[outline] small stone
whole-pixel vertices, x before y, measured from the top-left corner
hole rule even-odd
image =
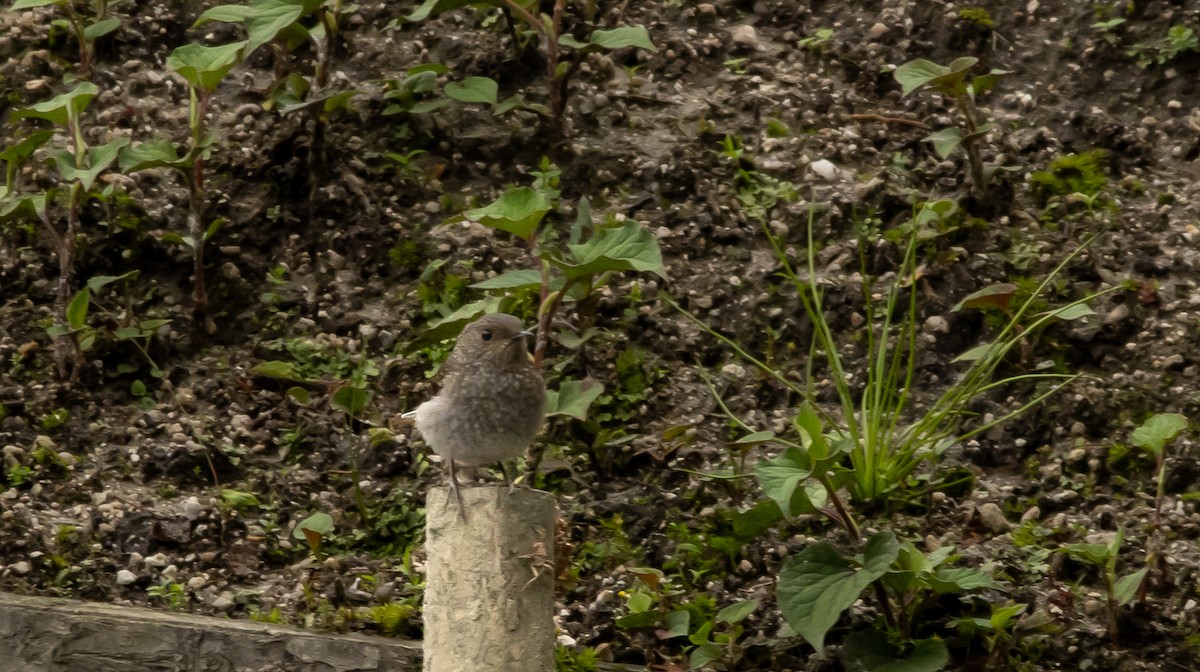
[[[152,568],[161,568],[165,567],[169,564],[169,560],[166,555],[160,552],[145,558],[144,561],[145,566]]]
[[[888,26],[880,22],[877,22],[868,29],[867,34],[870,39],[877,40],[887,33],[889,29]]]
[[[941,316],[931,316],[925,321],[924,326],[926,331],[934,333],[949,333],[950,327],[948,320]]]
[[[234,601],[231,595],[227,593],[221,593],[212,603],[212,607],[217,610],[222,611],[229,609],[234,605]]]
[[[762,47],[756,29],[752,26],[743,24],[735,27],[730,31],[731,39],[733,44],[744,48],[757,51],[762,49]]]
[[[1011,523],[1009,523],[1000,507],[996,503],[988,502],[978,507],[977,514],[980,523],[988,530],[999,534],[1006,532],[1011,528]]]
[[[1040,520],[1041,514],[1041,509],[1035,505],[1025,511],[1019,519],[1022,524]]]
[[[183,516],[190,521],[194,521],[200,516],[203,511],[203,506],[195,495],[186,499],[183,504]]]
[[[745,377],[746,372],[744,367],[735,363],[731,363],[724,366],[721,371],[722,375],[728,379],[739,380]]]
[[[136,582],[138,578],[135,573],[127,569],[120,569],[116,575],[116,583],[123,586],[132,584]]]
[[[195,591],[199,591],[207,585],[207,579],[202,576],[193,576],[186,581],[186,585],[189,590]]]
[[[32,570],[31,564],[26,561],[19,561],[9,566],[14,574],[20,576],[24,576],[30,573]]]
[[[812,172],[823,179],[832,182],[839,179],[839,170],[833,163],[825,159],[820,159],[811,163],[809,167]]]

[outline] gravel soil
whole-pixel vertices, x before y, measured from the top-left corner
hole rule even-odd
[[[608,661],[662,670],[687,670],[691,643],[654,627],[621,627],[631,593],[653,592],[659,608],[689,604],[711,611],[747,598],[761,601],[711,670],[837,670],[840,643],[880,618],[868,598],[848,610],[829,634],[825,659],[784,625],[774,587],[784,560],[821,539],[853,546],[824,516],[781,521],[746,539],[732,529],[736,515],[763,500],[752,466],[779,453],[771,443],[744,448],[711,391],[752,429],[784,431],[801,400],[670,306],[668,297],[792,381],[803,381],[814,331],[763,230],[803,257],[810,216],[828,319],[856,390],[865,382],[868,307],[862,295],[864,271],[885,289],[904,251],[886,232],[908,221],[917,202],[948,198],[958,205],[953,223],[934,226],[918,249],[915,409],[927,404],[966,368],[955,356],[994,337],[1004,321],[985,311],[954,309],[969,293],[1006,281],[1026,292],[1082,246],[1042,297],[1051,306],[1117,287],[1089,303],[1095,315],[1053,324],[1008,357],[999,375],[1053,371],[1085,374],[1024,416],[955,445],[893,504],[855,509],[866,531],[890,530],[925,551],[953,544],[963,565],[990,567],[999,587],[927,604],[919,633],[947,641],[955,670],[1200,670],[1200,448],[1190,428],[1167,448],[1161,518],[1155,518],[1155,459],[1130,443],[1130,432],[1154,412],[1200,417],[1200,48],[1169,49],[1172,26],[1200,32],[1200,2],[1032,0],[826,2],[822,0],[597,1],[600,24],[646,26],[657,51],[626,49],[589,55],[575,73],[560,135],[528,109],[498,116],[485,106],[454,102],[431,114],[391,113],[393,84],[419,63],[444,63],[442,82],[484,75],[531,104],[546,101],[544,53],[516,49],[502,14],[469,8],[390,27],[415,4],[366,0],[343,12],[328,87],[358,91],[348,109],[329,113],[322,143],[304,113],[282,114],[265,101],[280,75],[312,73],[314,49],[259,49],[217,87],[208,117],[217,139],[207,163],[207,219],[225,218],[206,246],[212,334],[192,325],[187,185],[168,169],[105,173],[82,212],[73,290],[91,277],[139,272],[98,292],[89,324],[97,333],[72,381],[58,378],[50,336],[59,266],[52,239],[41,227],[0,222],[0,589],[419,639],[424,492],[445,473],[398,415],[431,396],[448,345],[420,338],[438,318],[485,294],[467,285],[531,263],[523,243],[507,233],[445,219],[531,181],[545,155],[561,169],[562,200],[546,225],[567,232],[585,196],[596,221],[634,219],[655,235],[667,274],[618,273],[585,300],[567,304],[546,358],[549,383],[590,377],[605,386],[587,421],[553,417],[525,464],[524,481],[560,495],[560,644]],[[188,87],[165,63],[174,47],[242,40],[240,26],[192,23],[213,2],[134,0],[114,6],[122,26],[99,40],[91,79],[100,90],[82,117],[87,142],[188,138]],[[0,11],[1,145],[33,127],[10,113],[63,92],[79,64],[78,48],[48,8]],[[999,168],[986,191],[976,188],[962,148],[942,159],[925,136],[959,122],[953,98],[923,90],[904,96],[891,70],[918,57],[945,64],[964,55],[980,59],[974,72],[1007,71],[976,103],[994,127],[979,144],[984,161]],[[1118,575],[1150,565],[1143,593],[1118,611],[1118,634],[1110,633],[1102,574],[1055,549],[1110,540],[1124,529]],[[1004,603],[1022,603],[1047,626],[991,660],[986,642],[948,624]],[[1044,388],[1017,382],[974,402],[975,424],[999,416]],[[356,371],[371,397],[354,421],[329,402]],[[112,334],[131,319],[170,319],[139,347]],[[318,554],[294,530],[318,511],[333,517]],[[35,159],[20,171],[26,190],[55,184],[53,164]],[[263,373],[264,361],[289,361],[309,372],[300,384]],[[818,357],[815,400],[836,414],[836,396]],[[505,309],[534,321],[535,297],[515,291]],[[1088,187],[1047,187],[1046,174],[1091,179]]]

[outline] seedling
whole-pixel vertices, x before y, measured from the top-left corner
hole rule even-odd
[[[1161,526],[1161,511],[1164,492],[1166,469],[1166,449],[1189,425],[1188,417],[1178,414],[1164,414],[1160,413],[1150,417],[1130,435],[1130,443],[1144,449],[1153,455],[1156,461],[1155,479],[1157,484],[1155,500],[1155,527]]]
[[[934,133],[924,139],[933,144],[935,152],[944,160],[961,144],[967,154],[974,188],[981,194],[986,193],[988,181],[997,168],[984,165],[979,145],[995,126],[984,120],[976,105],[977,97],[991,90],[1007,71],[994,69],[983,75],[969,78],[969,73],[979,61],[973,57],[961,57],[944,66],[922,58],[898,66],[893,74],[897,82],[901,84],[905,96],[919,89],[926,88],[953,98],[959,111],[962,127],[953,126]]]
[[[322,550],[324,539],[334,531],[334,525],[332,517],[328,514],[321,512],[317,512],[304,519],[295,528],[292,535],[294,539],[306,541],[313,555],[318,561],[324,558]]]
[[[266,108],[274,107],[283,115],[302,111],[309,115],[313,128],[307,159],[309,174],[308,220],[311,220],[316,195],[326,176],[326,132],[329,115],[348,108],[350,100],[359,93],[356,89],[331,90],[329,75],[333,62],[343,4],[341,0],[252,0],[246,5],[219,5],[201,13],[194,25],[199,26],[211,22],[241,23],[246,30],[247,36],[243,59],[262,46],[269,45],[275,48],[278,81],[273,85]],[[295,73],[282,76],[277,67],[285,61],[285,53],[307,42],[311,43],[317,55],[312,74],[308,77]],[[315,17],[308,27],[303,22]]]
[[[1116,569],[1117,561],[1120,556],[1120,549],[1124,539],[1124,528],[1120,528],[1108,544],[1084,543],[1071,544],[1063,547],[1059,550],[1080,562],[1099,568],[1104,585],[1109,637],[1114,644],[1119,644],[1118,621],[1119,608],[1132,602],[1148,572],[1150,567],[1144,567],[1124,576],[1118,576]]]
[[[66,131],[70,142],[69,148],[55,149],[45,153],[64,183],[36,193],[21,192],[16,181],[18,166],[29,159],[52,136],[52,132],[32,133],[0,155],[6,163],[6,185],[0,189],[0,220],[16,221],[33,219],[40,222],[54,242],[59,263],[59,276],[56,294],[55,324],[46,331],[55,339],[55,353],[59,376],[64,379],[76,376],[82,363],[82,352],[77,343],[68,336],[71,332],[68,302],[74,278],[75,249],[80,232],[80,210],[101,175],[115,162],[119,152],[129,141],[121,137],[99,146],[89,147],[84,140],[81,122],[82,114],[99,90],[94,84],[83,82],[70,91],[45,102],[17,110],[12,115],[14,120],[25,118],[40,119]],[[63,228],[55,221],[60,216],[66,221]]]
[[[640,25],[622,27],[611,29],[596,29],[593,22],[596,7],[590,2],[585,10],[585,24],[588,34],[585,40],[577,40],[570,31],[564,30],[563,20],[568,0],[555,0],[551,14],[535,14],[537,7],[531,10],[526,3],[515,0],[483,0],[470,4],[501,9],[508,18],[516,41],[520,39],[511,17],[519,17],[526,28],[532,30],[540,37],[545,53],[548,108],[544,110],[529,105],[550,121],[552,141],[557,142],[563,138],[563,118],[567,105],[571,79],[589,54],[616,50],[630,47],[650,51],[656,51],[645,27]],[[409,22],[421,21],[431,16],[456,9],[468,4],[460,0],[427,0],[403,20]]]
[[[79,46],[79,76],[83,79],[90,78],[92,64],[95,53],[95,41],[120,27],[120,19],[109,15],[109,9],[121,0],[90,0],[86,3],[91,11],[87,14],[81,14],[76,5],[76,0],[14,0],[11,10],[29,9],[54,5],[63,12],[65,18],[53,20],[52,24],[64,27],[71,32]]]
[[[1151,44],[1137,44],[1129,50],[1128,54],[1137,59],[1139,66],[1146,68],[1152,65],[1163,65],[1178,58],[1181,54],[1191,51],[1200,51],[1200,39],[1192,28],[1181,25],[1173,25],[1168,30],[1167,35]]]
[[[168,57],[166,65],[185,79],[189,88],[189,143],[182,149],[171,141],[162,139],[136,145],[121,154],[121,168],[127,172],[160,167],[171,167],[179,173],[189,190],[189,206],[187,216],[187,239],[179,239],[192,248],[193,274],[193,322],[196,328],[208,334],[216,333],[216,325],[208,314],[208,295],[205,282],[204,255],[206,241],[218,231],[224,220],[218,219],[206,223],[205,160],[210,157],[216,138],[206,121],[213,92],[233,67],[243,60],[248,43],[244,41],[215,47],[188,44],[178,48]]]

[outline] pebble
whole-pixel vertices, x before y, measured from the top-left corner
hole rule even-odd
[[[227,593],[221,593],[212,603],[212,607],[217,610],[226,610],[232,607],[234,603],[232,596]]]
[[[753,26],[743,24],[735,27],[730,32],[732,42],[736,45],[744,48],[757,51],[763,50],[756,30]]]
[[[983,526],[990,531],[997,533],[1003,533],[1011,530],[1011,524],[1006,518],[1000,507],[996,503],[988,502],[978,507],[977,511],[978,519]]]
[[[160,552],[144,558],[144,565],[150,568],[162,568],[167,566],[170,562],[166,555]]]
[[[136,582],[138,578],[135,573],[127,569],[120,569],[116,575],[116,583],[123,586],[132,584]]]
[[[839,172],[836,166],[831,162],[825,159],[820,159],[811,163],[809,167],[812,172],[823,179],[830,182],[838,180]]]
[[[31,564],[26,561],[18,561],[10,566],[13,573],[19,576],[23,576],[29,574],[32,570]]]

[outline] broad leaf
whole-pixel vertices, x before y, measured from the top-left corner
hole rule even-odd
[[[89,148],[87,152],[87,161],[85,166],[76,166],[75,157],[71,151],[61,150],[51,153],[50,157],[60,175],[67,181],[78,180],[85,190],[90,190],[101,173],[105,170],[115,161],[120,150],[130,142],[128,138],[117,138],[104,145]]]
[[[1092,316],[1098,314],[1085,303],[1075,303],[1060,308],[1035,315],[1034,318],[1050,317],[1061,320],[1070,321]]]
[[[878,630],[868,630],[851,634],[845,639],[842,651],[839,657],[847,672],[936,672],[945,668],[950,659],[947,647],[942,641],[931,639],[914,642],[911,649],[899,650],[892,646],[886,633]]]
[[[42,130],[31,134],[0,152],[0,161],[11,163],[21,163],[28,158],[40,147],[54,135],[54,130]]]
[[[603,272],[626,271],[630,270],[654,273],[662,278],[666,277],[660,250],[654,236],[635,221],[628,220],[620,226],[597,229],[585,243],[568,246],[574,258],[574,263],[551,258],[551,262],[562,269],[568,279],[577,279]]]
[[[259,508],[261,505],[257,497],[252,493],[230,489],[221,489],[221,496],[222,503],[234,509]]]
[[[309,537],[304,533],[305,529],[322,536],[329,534],[333,531],[334,525],[332,517],[328,514],[322,512],[318,512],[311,515],[299,523],[293,531],[293,538],[301,540],[305,540]]]
[[[259,364],[251,368],[250,373],[261,376],[278,380],[287,380],[291,381],[304,380],[304,377],[299,374],[292,363],[278,360],[271,360]]]
[[[117,276],[104,275],[94,276],[87,281],[87,286],[92,292],[97,292],[104,287],[115,282],[135,277],[141,272],[138,270],[133,270]],[[164,324],[170,320],[162,320]]]
[[[888,532],[880,532],[870,537],[864,550],[862,567],[855,567],[851,560],[844,557],[828,542],[818,542],[787,561],[779,574],[777,592],[778,603],[785,618],[792,628],[814,647],[820,655],[824,655],[824,637],[838,620],[842,612],[853,604],[871,583],[885,574],[889,566],[897,557],[899,546],[894,535]]]
[[[481,282],[473,283],[470,287],[478,289],[511,289],[531,287],[541,287],[541,275],[539,271],[531,269],[517,269],[505,272]]]
[[[989,588],[997,588],[998,584],[988,572],[979,568],[959,567],[961,568],[944,568],[936,570],[928,579],[929,586],[936,592],[944,594],[951,593],[958,593]]]
[[[1168,413],[1160,413],[1150,417],[1140,426],[1134,430],[1130,437],[1131,443],[1149,451],[1156,455],[1160,454],[1167,445],[1189,426],[1188,418],[1180,414]]]
[[[757,538],[772,528],[783,519],[782,511],[777,503],[769,499],[763,499],[747,510],[734,512],[731,519],[734,535],[738,540],[746,542]]]
[[[1149,570],[1148,566],[1143,568],[1128,575],[1120,578],[1114,583],[1113,590],[1113,596],[1118,605],[1122,606],[1130,603],[1136,595]]]
[[[664,617],[664,629],[658,635],[659,639],[669,639],[679,637],[685,637],[689,634],[690,620],[690,612],[684,609],[680,609],[669,613]]]
[[[430,16],[453,10],[473,4],[481,4],[479,0],[427,0],[413,12],[403,18],[405,21],[412,22],[422,21]]]
[[[314,12],[323,4],[323,0],[258,0],[247,6],[227,5],[215,7],[201,14],[194,25],[200,25],[209,21],[238,22],[244,23],[248,36],[244,56],[247,57],[261,46],[270,42],[294,25],[302,17]]]
[[[647,29],[641,25],[636,25],[607,30],[595,30],[590,36],[588,42],[581,42],[569,34],[559,36],[559,43],[575,49],[591,51],[612,50],[630,47],[645,49],[653,52],[657,50],[650,38]]]
[[[450,98],[467,103],[479,103],[493,105],[497,104],[498,92],[498,84],[490,78],[474,76],[467,78],[460,82],[448,82],[444,87],[443,92]]]
[[[719,611],[714,619],[715,623],[738,623],[753,613],[759,607],[759,601],[755,599],[750,599],[737,602],[724,608]]]
[[[88,25],[83,31],[84,39],[88,41],[94,41],[99,38],[112,32],[120,27],[120,20],[116,18],[108,18]]]
[[[543,192],[527,187],[517,187],[505,191],[497,200],[486,206],[463,212],[460,218],[512,233],[523,239],[528,239],[536,230],[542,219],[551,209],[551,204]]]
[[[181,75],[191,86],[211,93],[233,67],[243,60],[247,41],[241,41],[213,47],[192,43],[176,48],[167,59],[166,66]]]
[[[82,329],[86,323],[86,319],[90,302],[90,290],[86,287],[77,292],[68,304],[66,308],[66,319],[71,329],[76,330]]]
[[[1017,285],[1010,283],[1000,283],[985,287],[967,296],[954,306],[953,310],[956,311],[970,308],[977,309],[994,309],[1006,311],[1010,308],[1017,289]]]
[[[572,417],[582,421],[587,419],[588,410],[593,402],[603,393],[604,388],[602,384],[590,378],[582,380],[565,380],[561,382],[558,390],[547,390],[545,415],[549,417],[557,415]]]
[[[919,59],[903,64],[896,68],[893,75],[897,82],[901,84],[903,93],[905,96],[919,88],[926,86],[948,93],[960,86],[968,71],[979,61],[975,57],[961,57],[951,62],[949,66],[944,66],[925,59]]]
[[[179,147],[174,143],[165,139],[159,139],[127,147],[120,152],[118,162],[122,172],[132,172],[161,167],[182,168],[191,164],[192,156],[179,154]]]
[[[67,0],[15,0],[11,7],[12,10],[30,9],[52,5],[63,5]]]
[[[89,82],[83,82],[70,91],[59,95],[47,101],[13,111],[12,119],[31,118],[44,119],[58,126],[66,127],[70,116],[78,117],[99,91],[98,87]]]
[[[961,143],[963,139],[963,135],[961,129],[952,126],[933,133],[923,139],[926,142],[930,142],[933,146],[935,153],[942,159],[946,159]]]
[[[370,400],[370,395],[365,389],[351,385],[344,385],[335,391],[330,398],[330,405],[334,408],[356,418],[361,416]]]

